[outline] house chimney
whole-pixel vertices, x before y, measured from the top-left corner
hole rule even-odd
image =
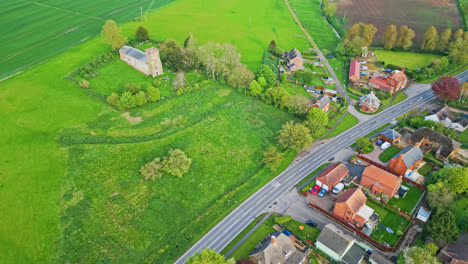
[[[404,66],[401,70],[402,73],[404,73],[406,68]]]
[[[273,236],[271,238],[271,244],[275,244],[276,242],[276,238],[277,237]]]

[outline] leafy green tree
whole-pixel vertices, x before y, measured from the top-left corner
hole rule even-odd
[[[463,38],[463,33],[464,35],[463,29],[459,29],[454,33],[453,38],[453,40],[457,40],[459,38]]]
[[[162,176],[162,172],[161,169],[162,167],[160,158],[155,158],[155,159],[148,163],[143,166],[140,170],[140,172],[142,175],[146,180],[150,179],[154,181],[157,177],[159,180]]]
[[[377,28],[371,24],[365,24],[360,22],[353,25],[343,37],[343,45],[349,55],[353,56],[357,56],[361,55],[362,51],[362,47],[369,47],[372,43],[373,38],[376,32],[377,32]]]
[[[436,253],[438,249],[437,246],[431,243],[432,244],[427,244],[422,248],[416,246],[404,249],[398,260],[397,264],[438,264],[442,262],[436,257]]]
[[[425,76],[423,77],[427,79],[431,77],[435,74],[435,71],[431,68],[427,67],[422,70],[422,75]]]
[[[318,134],[321,130],[328,122],[328,115],[319,108],[315,107],[314,107],[309,110],[307,117],[307,125],[310,129],[313,136],[318,136]]]
[[[124,92],[129,92],[133,95],[137,94],[141,89],[140,85],[138,85],[134,83],[128,83],[126,84],[125,84],[124,88]]]
[[[397,38],[397,29],[395,25],[391,24],[392,25],[388,25],[387,29],[384,33],[382,37],[382,38],[384,42],[384,48],[387,49],[391,49],[395,46]]]
[[[313,73],[312,72],[308,70],[304,70],[302,76],[301,75],[301,80],[306,84],[311,84],[315,77]]]
[[[297,151],[299,151],[307,147],[311,144],[313,140],[310,134],[310,129],[304,125],[300,123],[294,123],[294,121],[289,121],[283,125],[281,130],[279,131],[278,142],[282,147],[291,149]]]
[[[412,41],[415,36],[415,31],[407,27],[406,25],[402,25],[404,26],[401,26],[397,37],[396,46],[405,49],[407,49],[413,45],[413,43]]]
[[[138,92],[135,96],[135,100],[136,106],[141,106],[147,103],[147,100],[145,92],[142,91]]]
[[[242,88],[243,89],[249,87],[249,83],[254,79],[254,74],[243,64],[238,64],[232,68],[230,73],[227,78],[226,83],[230,86],[236,89],[238,88]]]
[[[164,158],[162,163],[163,163],[162,169],[163,171],[176,177],[181,178],[183,175],[189,171],[192,161],[182,150],[178,149],[171,149],[169,152],[169,156]]]
[[[183,50],[181,46],[179,45],[177,41],[173,40],[165,40],[159,47],[161,60],[166,67],[175,72],[179,71],[179,70],[184,68],[184,61]]]
[[[355,142],[358,147],[365,153],[368,153],[372,151],[373,150],[373,146],[371,141],[369,139],[362,137],[358,137]]]
[[[132,93],[127,91],[128,92],[124,92],[120,98],[121,104],[122,102],[122,107],[123,109],[127,109],[132,108],[136,106],[135,96],[132,95]]]
[[[184,48],[194,47],[192,46],[194,46],[196,41],[191,32],[188,37],[185,39],[184,44]]]
[[[112,50],[116,50],[120,48],[128,42],[127,38],[122,34],[122,30],[118,27],[115,21],[111,20],[107,20],[102,29],[101,34],[104,40],[107,44],[111,45],[112,49]]]
[[[273,104],[277,107],[283,109],[286,105],[289,99],[290,95],[284,88],[280,87],[273,87],[275,88],[270,88],[265,92],[264,101],[269,104]]]
[[[426,32],[424,36],[424,39],[421,48],[424,50],[429,50],[431,51],[435,49],[439,40],[439,38],[437,30],[434,26],[431,26]]]
[[[324,8],[325,15],[328,17],[330,17],[334,16],[335,13],[337,8],[336,4],[332,3],[328,3],[330,4],[327,4]]]
[[[154,102],[160,100],[160,91],[159,89],[152,86],[149,86],[147,89],[147,94],[149,101]]]
[[[232,259],[227,260],[220,254],[219,254],[214,250],[207,248],[199,252],[195,253],[194,255],[188,258],[185,264],[233,264],[236,262]]]
[[[311,107],[309,98],[299,94],[295,94],[297,95],[290,96],[286,104],[286,106],[288,109],[290,113],[300,116],[302,116],[306,115],[308,110]]]
[[[296,86],[298,82],[298,80],[300,80],[301,79],[303,74],[304,74],[304,71],[302,70],[297,70],[293,72],[293,78],[294,78],[296,82]]]
[[[148,32],[145,27],[139,26],[135,33],[135,39],[138,41],[145,41],[150,39],[148,33]]]
[[[275,85],[276,81],[276,76],[275,74],[268,65],[264,64],[262,64],[258,66],[256,73],[257,78],[262,77],[264,77],[266,81],[267,85],[267,87],[271,87]]]
[[[438,74],[440,74],[444,72],[447,68],[449,64],[449,61],[447,57],[443,57],[439,59],[432,59],[431,62],[431,66],[434,71]]]
[[[250,94],[256,97],[262,93],[263,89],[259,83],[255,80],[252,80],[249,87]]]
[[[458,194],[462,194],[463,193],[468,192],[468,167],[445,167],[439,171],[439,173],[440,177],[444,179],[444,181],[451,192]]]
[[[267,83],[264,77],[259,77],[257,80],[258,84],[260,85],[262,89],[266,87],[267,85]]]
[[[281,163],[283,159],[283,154],[277,151],[276,147],[272,146],[271,146],[262,154],[264,154],[263,163],[270,169],[274,171],[276,171],[276,169]]]
[[[277,44],[276,44],[275,40],[272,40],[269,45],[268,50],[273,53],[276,48],[277,48]]]
[[[447,241],[457,240],[458,231],[453,213],[449,210],[444,210],[439,212],[431,218],[426,226],[426,228],[431,235],[432,238]]]
[[[451,60],[451,62],[456,64],[458,65],[468,63],[468,39],[461,38],[457,38],[451,42],[449,49],[449,56]]]
[[[106,99],[107,103],[116,108],[120,110],[124,109],[123,108],[122,101],[121,103],[120,98],[118,94],[114,93],[113,93]]]
[[[287,73],[283,72],[281,75],[281,83],[284,83],[282,84],[286,83],[287,79]]]
[[[436,182],[438,183],[428,185],[427,187],[428,191],[427,199],[429,204],[432,209],[445,209],[452,203],[455,196],[446,185],[442,182]]]
[[[441,51],[445,51],[449,47],[449,43],[451,35],[451,30],[450,28],[446,28],[440,35],[439,40],[437,44],[437,50]]]

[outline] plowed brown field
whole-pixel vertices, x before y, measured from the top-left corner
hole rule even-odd
[[[418,45],[423,41],[424,34],[428,27],[433,25],[437,28],[439,32],[449,27],[454,31],[462,27],[461,19],[457,9],[456,0],[334,0],[337,4],[337,8],[336,15],[347,18],[346,28],[348,28],[357,22],[371,23],[377,27],[378,31],[376,34],[374,41],[380,42],[382,34],[386,29],[387,25],[394,24],[398,27],[405,25],[415,30],[416,35],[413,42]]]

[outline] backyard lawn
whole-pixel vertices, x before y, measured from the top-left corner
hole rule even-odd
[[[338,135],[349,129],[358,124],[358,119],[351,114],[349,113],[347,113],[343,119],[325,138],[330,138]]]
[[[424,190],[418,188],[406,182],[403,182],[402,185],[407,187],[410,189],[409,190],[403,198],[397,198],[393,197],[393,198],[389,200],[388,204],[396,208],[399,208],[409,214],[410,214],[414,207],[417,203],[422,195],[424,191]]]
[[[301,222],[295,221],[296,220],[292,220],[288,222],[284,225],[284,226],[294,234],[298,236],[303,239],[308,240],[315,242],[317,238],[321,231],[321,229],[309,226]],[[303,226],[303,230],[299,230],[299,226]]]
[[[426,176],[431,172],[434,166],[434,163],[430,162],[425,162],[427,163],[423,165],[418,171],[421,175]]]
[[[410,69],[410,70],[421,69],[429,65],[432,59],[440,58],[440,55],[430,54],[425,54],[410,52],[400,52],[385,50],[374,50],[377,56],[379,61],[385,61],[385,64],[391,64],[396,65]]]
[[[401,216],[395,211],[382,205],[375,201],[368,199],[366,205],[372,208],[376,214],[380,217],[381,221],[380,223],[387,227],[391,228],[394,233],[389,233],[384,229],[378,225],[372,232],[371,237],[375,239],[380,242],[384,242],[389,244],[393,246],[398,241],[399,235],[396,233],[403,232],[408,225],[409,224],[409,220]]]
[[[387,162],[398,153],[399,153],[401,149],[392,145],[383,151],[379,156],[379,160],[385,163],[386,162]]]

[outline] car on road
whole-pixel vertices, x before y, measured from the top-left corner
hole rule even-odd
[[[321,188],[317,185],[316,185],[310,190],[311,194],[316,195],[314,194],[318,194],[317,193],[320,189]]]
[[[325,189],[324,189],[320,190],[320,192],[318,194],[319,197],[322,197],[326,194],[327,190]]]
[[[344,186],[344,184],[343,183],[339,183],[332,189],[332,193],[337,194],[341,191],[343,190]]]
[[[379,147],[383,150],[384,150],[391,146],[391,143],[387,142],[385,142]]]
[[[317,225],[317,223],[311,220],[307,220],[306,222],[305,220],[305,224],[306,224],[312,227],[316,227]]]

